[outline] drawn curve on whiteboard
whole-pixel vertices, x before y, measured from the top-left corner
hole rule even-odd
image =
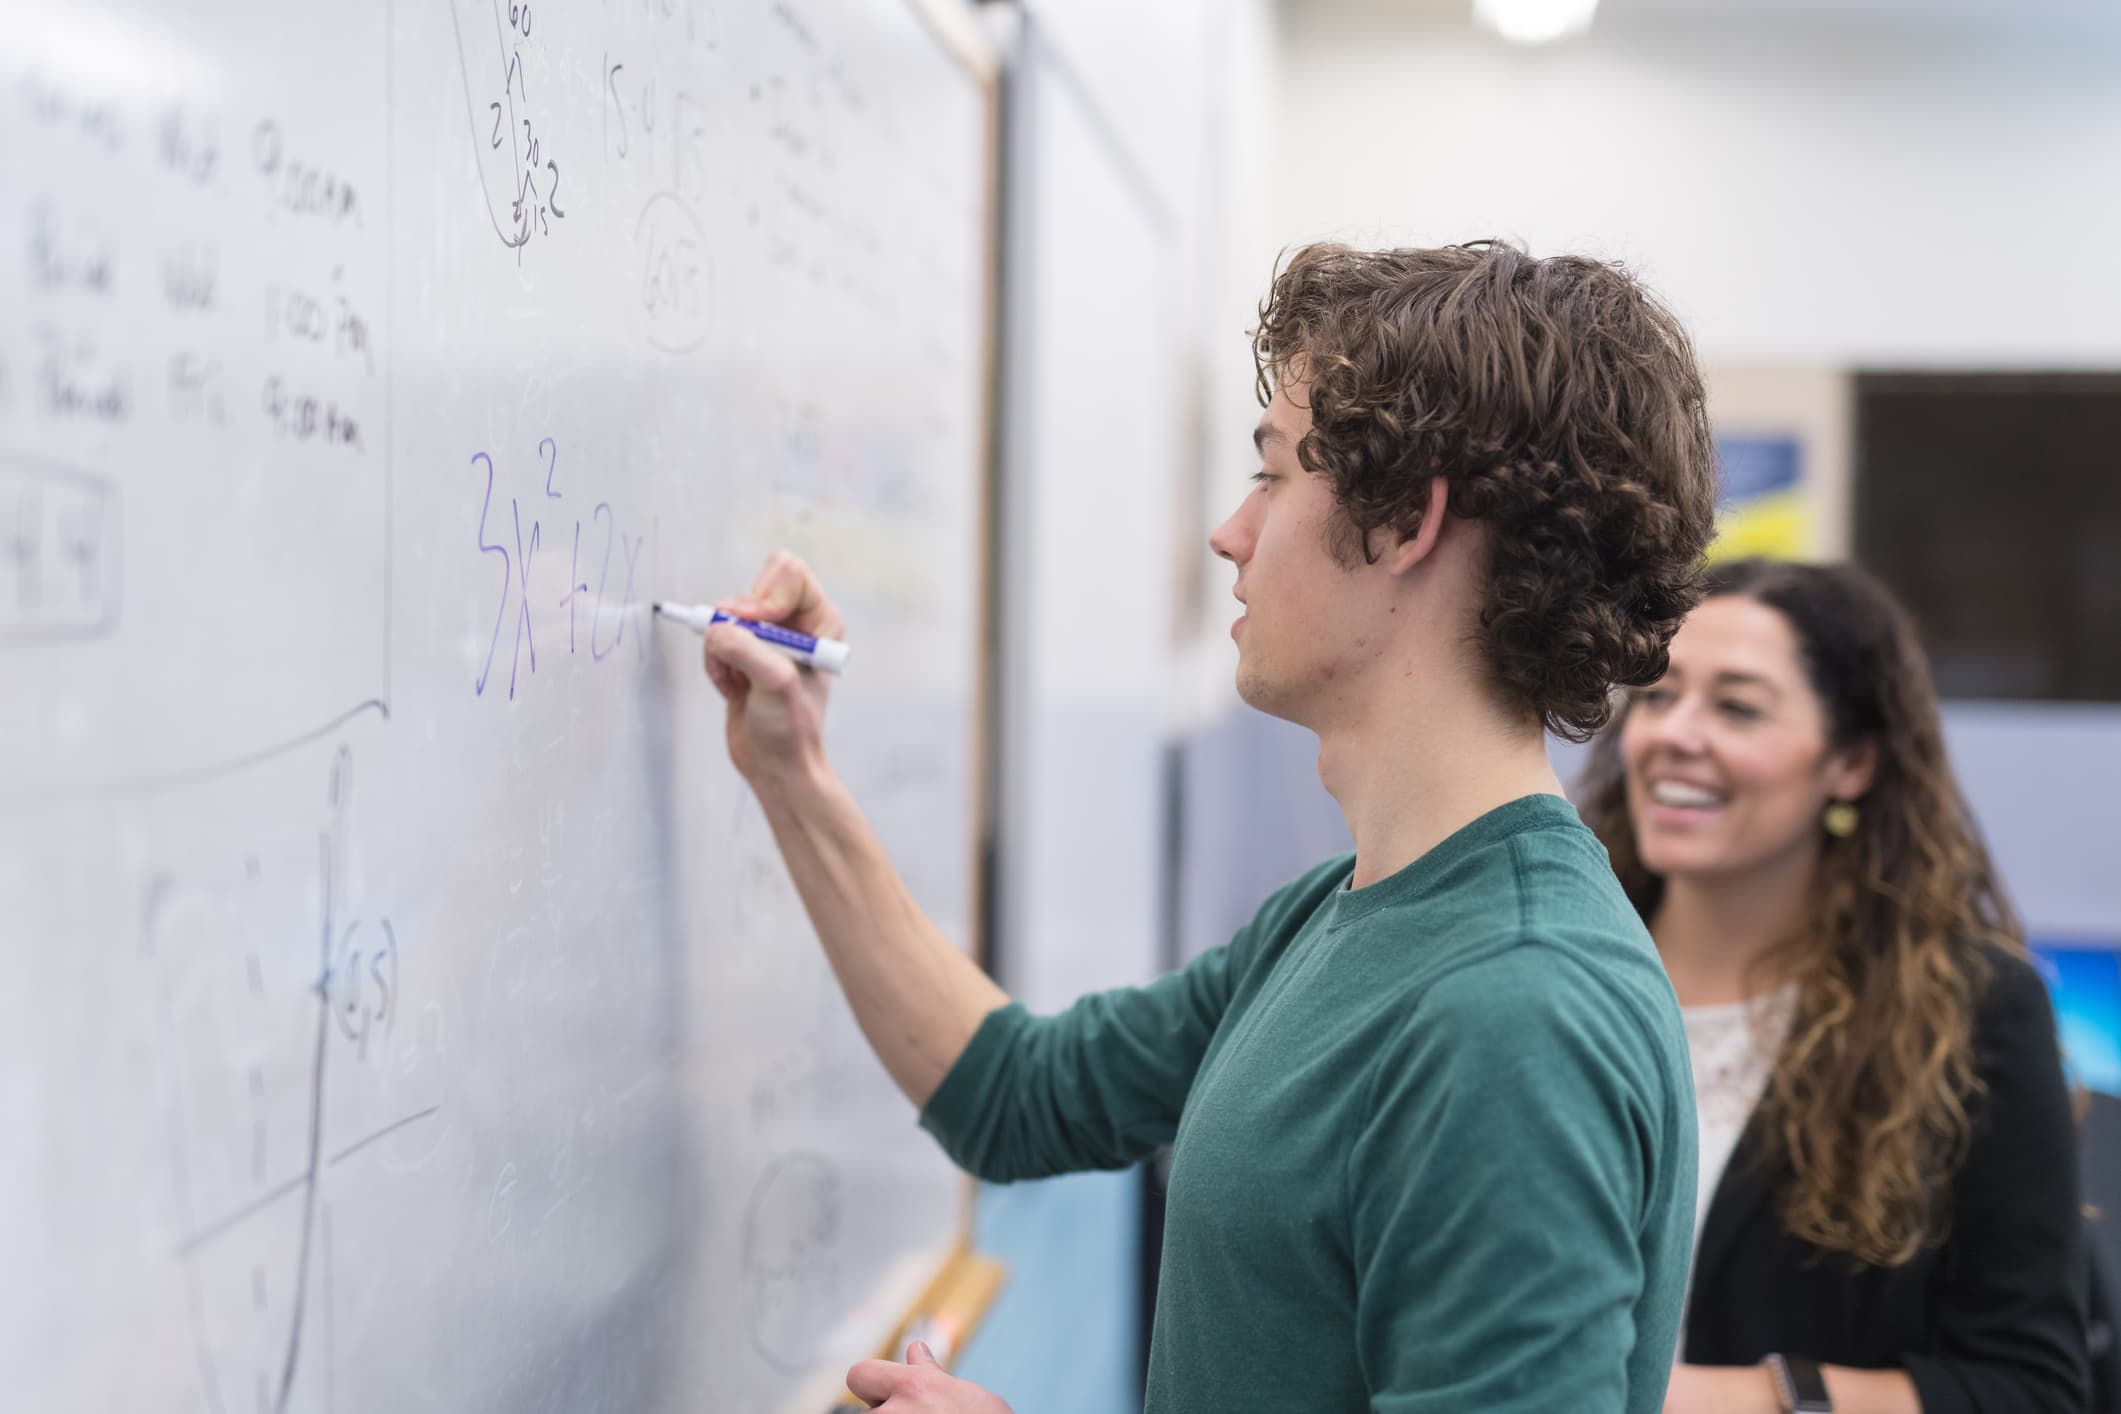
[[[472,105],[470,71],[455,0],[447,0],[457,49],[469,131],[471,136],[474,167],[479,177],[483,201],[496,235],[507,249],[519,249],[528,243],[530,234],[527,228],[516,238],[511,238],[503,229],[493,204],[484,168],[479,159],[477,118]]]
[[[388,722],[392,716],[388,702],[381,699],[365,699],[318,726],[262,748],[215,762],[158,773],[65,785],[12,797],[0,793],[0,813],[16,807],[38,808],[64,799],[150,793],[195,784],[225,776],[233,775],[327,738],[349,723],[372,711]]]

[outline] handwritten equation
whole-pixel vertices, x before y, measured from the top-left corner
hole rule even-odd
[[[11,179],[0,190],[0,252],[12,277],[0,313],[0,653],[43,642],[67,654],[64,674],[26,706],[7,773],[10,786],[40,788],[238,759],[388,697],[388,597],[347,592],[389,563],[390,115],[354,100],[387,92],[387,24],[355,15],[334,33],[328,68],[299,76],[287,56],[240,82],[169,56],[152,82],[123,63],[81,63],[34,25],[0,59],[0,121]],[[330,641],[341,661],[300,673],[302,686],[274,694],[233,691],[258,662],[282,661],[304,641]],[[296,21],[264,11],[235,17],[210,9],[179,21],[207,41],[217,23],[242,26],[253,54],[273,54]],[[290,557],[274,547],[300,540],[318,551]]]
[[[36,320],[33,389],[36,409],[53,423],[123,425],[141,413],[139,381],[123,359],[104,348],[96,311],[156,292],[167,310],[183,318],[212,316],[227,299],[216,244],[196,238],[173,238],[149,259],[126,256],[106,200],[45,195],[28,212],[28,268]],[[219,115],[180,103],[165,104],[147,118],[148,142],[130,143],[125,112],[114,103],[75,94],[33,75],[19,86],[26,112],[49,139],[87,145],[84,156],[94,163],[121,160],[134,147],[142,148],[153,171],[204,197],[219,194],[226,180]],[[303,150],[279,120],[267,116],[252,126],[250,171],[266,218],[325,233],[363,229],[365,209],[358,184]],[[270,279],[264,289],[266,340],[315,347],[356,365],[363,378],[375,372],[374,334],[347,281],[343,259],[332,266],[328,291]],[[362,450],[360,396],[321,392],[292,371],[272,370],[260,378],[259,412],[279,437]],[[227,356],[195,339],[164,356],[170,421],[220,427],[228,423]],[[139,184],[116,167],[97,175],[114,190]]]
[[[540,57],[541,43],[536,40],[538,8],[522,0],[451,0],[451,11],[478,168],[487,209],[500,243],[519,254],[536,238],[549,237],[568,214],[562,202],[562,165],[532,109],[527,60]],[[490,47],[485,37],[489,21],[493,35]]]
[[[637,292],[650,346],[674,355],[694,352],[704,345],[711,331],[709,293],[713,262],[700,207],[714,189],[706,106],[686,90],[659,85],[651,72],[637,73],[607,52],[604,57],[603,133],[605,163],[616,167],[643,166],[662,186],[645,201],[636,219],[632,240],[639,272]]]
[[[497,496],[517,469],[483,450],[473,454],[469,464],[483,482],[476,532],[476,552],[497,576],[496,608],[489,642],[472,687],[477,697],[498,685],[499,638],[511,637],[506,698],[511,700],[538,668],[538,610],[551,610],[553,629],[564,613],[568,656],[586,652],[593,664],[601,664],[617,652],[647,606],[637,598],[644,549],[654,528],[640,529],[607,500],[596,499],[585,516],[560,509],[558,503],[582,506],[588,497],[568,497],[558,441],[550,436],[538,440],[531,482],[539,488],[529,494],[507,493],[505,513]],[[555,593],[549,578],[556,573],[563,543],[567,566],[566,584]],[[556,631],[545,641],[548,658],[559,649]],[[546,544],[546,524],[553,526],[554,544]],[[642,649],[642,634],[635,628],[636,649]],[[541,550],[550,567],[540,570]]]

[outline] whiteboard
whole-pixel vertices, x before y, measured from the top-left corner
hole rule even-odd
[[[962,1232],[965,1189],[873,1061],[835,988],[756,807],[728,766],[696,639],[643,616],[652,597],[706,598],[743,587],[770,546],[811,557],[845,608],[856,653],[834,708],[831,751],[927,910],[969,947],[975,898],[992,82],[952,10],[870,0],[411,0],[341,7],[17,0],[0,55],[0,891],[0,1095],[15,1130],[0,1157],[0,1407],[60,1411],[647,1411],[774,1408],[880,1339]]]

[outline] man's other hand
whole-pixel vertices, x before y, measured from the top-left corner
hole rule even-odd
[[[924,1343],[916,1342],[909,1347],[907,1364],[881,1360],[866,1360],[852,1367],[847,1376],[848,1389],[872,1408],[892,1414],[1011,1414],[1009,1407],[1001,1398],[971,1383],[946,1374]]]

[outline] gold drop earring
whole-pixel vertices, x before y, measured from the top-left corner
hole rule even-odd
[[[1836,800],[1830,802],[1824,811],[1822,823],[1827,834],[1835,838],[1847,838],[1855,832],[1859,821],[1859,813],[1856,805],[1850,801]]]

